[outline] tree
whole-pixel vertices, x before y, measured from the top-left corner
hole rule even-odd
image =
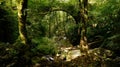
[[[17,3],[18,15],[18,19],[19,31],[20,37],[22,41],[22,44],[23,42],[26,46],[29,42],[27,34],[26,25],[26,21],[27,11],[26,13],[27,5],[27,0],[19,0]]]
[[[86,34],[86,27],[88,20],[88,15],[87,17],[88,13],[87,11],[88,5],[88,0],[82,0],[84,1],[80,0],[79,1],[80,13],[81,17],[79,18],[81,18],[81,22],[82,26],[81,32],[80,45],[81,52],[84,54],[88,54],[88,46]]]

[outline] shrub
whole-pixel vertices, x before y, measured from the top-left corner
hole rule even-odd
[[[36,44],[35,48],[32,49],[32,51],[40,54],[47,55],[53,55],[57,52],[57,48],[55,42],[54,41],[49,39],[50,38],[44,37],[42,38],[38,38],[31,40],[35,43],[37,43],[37,46]]]

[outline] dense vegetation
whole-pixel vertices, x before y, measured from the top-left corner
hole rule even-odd
[[[120,64],[120,11],[120,1],[118,0],[86,0],[33,0],[1,0],[0,3],[0,66],[3,67],[56,67],[118,67]],[[70,61],[66,61],[68,56],[70,56],[70,51],[66,54],[63,50],[62,52],[62,48],[69,48],[67,47],[72,47],[70,50],[76,49],[79,49],[82,55]],[[57,54],[61,54],[60,58],[59,56],[58,58]],[[65,56],[61,58],[62,55],[66,55]]]

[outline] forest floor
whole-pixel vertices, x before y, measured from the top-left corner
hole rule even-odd
[[[31,67],[119,67],[120,65],[120,57],[113,57],[113,52],[109,50],[101,48],[90,49],[89,52],[89,56],[81,55],[79,51],[77,50],[79,49],[63,48],[66,50],[62,51],[61,55],[56,56],[52,59],[54,60],[51,60],[52,57],[48,56],[49,57],[45,57],[48,59],[43,59],[38,63],[35,64]],[[70,51],[67,51],[68,50]]]
[[[7,52],[6,50],[5,52],[6,46],[5,49],[2,48],[4,48],[3,46],[0,48],[4,50],[1,50],[0,63],[0,67],[119,67],[120,65],[120,56],[118,56],[112,51],[107,49],[101,48],[97,48],[91,49],[87,52],[89,52],[89,55],[81,55],[79,48],[67,47],[61,47],[59,51],[56,55],[53,56],[49,55],[35,55],[32,53],[31,55],[29,52],[25,52],[25,56],[21,51],[19,54],[14,54],[16,53],[15,50],[11,49],[11,51],[9,47],[9,52],[7,48]],[[27,61],[29,60],[30,62]],[[11,52],[13,53],[10,53]]]

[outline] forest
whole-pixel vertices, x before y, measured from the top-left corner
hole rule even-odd
[[[0,0],[0,67],[119,67],[120,65],[120,0]]]

